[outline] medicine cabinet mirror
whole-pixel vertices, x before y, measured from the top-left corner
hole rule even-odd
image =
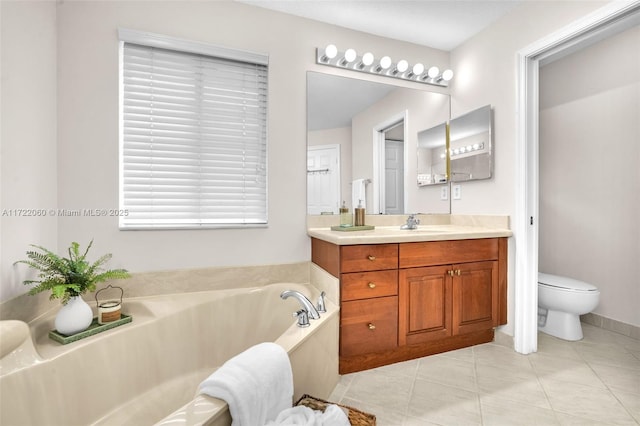
[[[449,139],[450,167],[450,181],[455,182],[486,179],[491,178],[493,169],[492,140],[492,112],[490,104],[450,120]]]
[[[365,207],[368,214],[450,213],[450,204],[448,198],[442,199],[439,185],[416,187],[418,136],[419,132],[449,120],[450,96],[443,93],[315,72],[307,72],[307,194],[308,214],[337,214],[342,201],[352,212],[354,207],[353,184],[362,179],[365,183]],[[389,207],[394,201],[398,202],[399,206]]]

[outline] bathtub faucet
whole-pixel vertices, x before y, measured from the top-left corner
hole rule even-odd
[[[283,299],[287,299],[288,297],[292,297],[298,300],[304,309],[308,314],[309,317],[313,319],[319,319],[320,315],[315,307],[311,301],[305,296],[301,293],[297,291],[293,290],[286,290],[282,292],[280,297]]]

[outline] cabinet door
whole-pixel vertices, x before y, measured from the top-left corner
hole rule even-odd
[[[431,267],[405,269],[400,271],[399,280],[399,345],[408,345],[441,339],[452,335],[452,278],[450,274],[451,266],[435,266]]]
[[[350,356],[393,349],[397,347],[398,319],[398,296],[384,297],[343,302],[341,305],[340,356]]]
[[[493,328],[493,320],[498,314],[498,261],[486,261],[453,265],[453,331],[454,335],[489,329]]]

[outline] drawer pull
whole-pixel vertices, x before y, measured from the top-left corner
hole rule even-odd
[[[369,330],[375,330],[376,328],[376,327],[373,323],[369,323],[368,326]]]
[[[376,286],[376,284],[372,282],[370,282],[369,281],[368,286],[370,289],[374,289]]]
[[[368,259],[371,261],[375,261],[376,259],[376,257],[372,255],[368,255]]]

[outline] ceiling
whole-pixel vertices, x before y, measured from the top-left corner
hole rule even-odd
[[[392,39],[414,43],[446,51],[450,51],[494,22],[519,4],[522,0],[344,0],[235,0],[240,2],[372,34]]]

